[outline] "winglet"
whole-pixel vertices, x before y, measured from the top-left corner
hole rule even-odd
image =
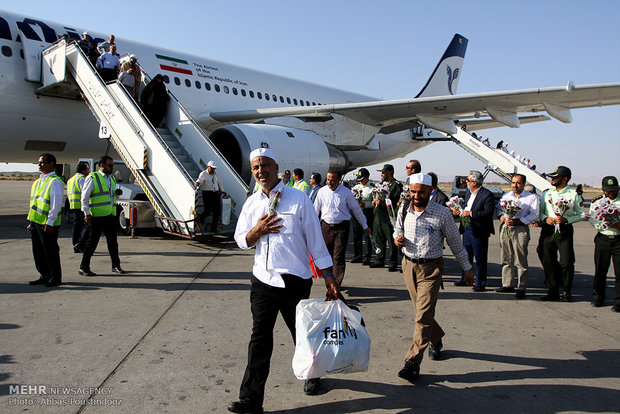
[[[461,73],[468,41],[469,40],[459,34],[455,34],[451,42],[425,85],[415,98],[438,96],[455,95]]]

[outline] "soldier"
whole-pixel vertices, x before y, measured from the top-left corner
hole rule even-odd
[[[366,168],[361,168],[356,175],[357,184],[352,189],[354,193],[359,193],[360,195],[357,201],[361,207],[369,228],[373,228],[372,186],[369,179],[370,173]],[[354,257],[350,263],[361,263],[369,266],[372,254],[372,246],[369,234],[365,235],[361,224],[356,220],[351,221],[354,237],[353,243],[354,245]],[[366,240],[367,251],[366,255],[363,255],[363,240]]]
[[[591,216],[590,220],[598,231],[594,239],[595,247],[594,262],[595,260],[595,270],[592,302],[592,306],[598,307],[603,306],[606,297],[605,292],[607,274],[612,258],[614,265],[616,296],[611,310],[615,312],[620,312],[620,222],[605,226],[601,221],[595,221]],[[602,188],[604,195],[593,199],[590,208],[590,212],[594,211],[600,204],[607,201],[620,208],[619,186],[617,178],[613,176],[605,176],[602,181]]]
[[[373,233],[381,250],[377,255],[374,262],[369,266],[372,268],[378,268],[385,267],[387,244],[390,246],[390,255],[387,262],[389,272],[395,272],[398,270],[397,265],[398,251],[392,237],[394,229],[389,216],[385,200],[375,199],[372,203],[375,207]],[[392,203],[394,218],[396,214],[396,207],[399,200],[403,185],[394,178],[394,167],[390,164],[385,164],[381,171],[380,169],[382,181],[388,184],[388,197]]]

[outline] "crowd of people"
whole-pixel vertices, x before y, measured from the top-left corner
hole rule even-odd
[[[515,153],[515,150],[508,150],[508,144],[501,139],[497,144],[495,150],[502,151],[522,164],[533,170],[536,170],[536,166],[531,163],[530,159]],[[489,148],[492,148],[491,141],[490,143],[489,137],[484,137],[473,132],[470,135]],[[461,128],[466,131],[465,127]]]

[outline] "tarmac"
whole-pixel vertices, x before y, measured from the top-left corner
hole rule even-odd
[[[81,255],[72,252],[70,224],[63,223],[59,239],[63,268],[63,284],[55,289],[27,284],[38,277],[33,263],[29,233],[25,230],[30,182],[0,181],[0,318],[0,413],[226,413],[226,406],[236,399],[246,362],[251,323],[249,304],[249,281],[254,251],[241,251],[230,237],[218,236],[203,243],[148,233],[133,239],[119,235],[122,266],[130,272],[126,275],[113,274],[103,239],[91,264],[96,277],[82,277],[77,272]],[[346,298],[361,309],[372,342],[369,372],[326,376],[319,396],[305,396],[292,370],[293,340],[280,317],[276,326],[274,350],[263,408],[270,413],[466,413],[491,412],[514,413],[620,412],[620,314],[610,311],[614,277],[608,277],[606,306],[597,309],[590,305],[593,276],[593,228],[586,222],[575,225],[576,268],[572,303],[538,301],[545,292],[542,269],[535,252],[539,231],[533,227],[529,252],[530,270],[527,297],[523,300],[492,291],[475,293],[468,287],[453,287],[461,272],[450,251],[446,249],[445,289],[440,292],[436,318],[446,332],[441,361],[423,360],[420,379],[413,385],[397,377],[413,335],[413,309],[400,273],[348,263],[344,281]],[[490,239],[489,288],[501,286],[497,234]],[[325,292],[322,282],[315,282],[311,297],[320,298]]]

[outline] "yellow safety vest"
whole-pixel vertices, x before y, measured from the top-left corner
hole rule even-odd
[[[306,193],[307,192],[309,191],[309,184],[303,180],[302,180],[298,183],[296,183],[292,186],[295,188],[301,191],[304,191],[304,189],[307,189]]]
[[[59,176],[54,173],[46,177],[44,181],[41,181],[41,178],[37,179],[33,184],[31,188],[30,208],[29,213],[27,218],[28,220],[41,225],[45,225],[47,221],[50,209],[50,200],[51,186],[54,180],[58,179],[62,182]],[[55,226],[59,226],[61,223],[61,210],[60,210],[56,219],[53,224]]]
[[[111,215],[116,216],[116,209],[115,207],[117,199],[115,194],[116,188],[116,180],[113,175],[109,176],[112,188],[109,188],[106,180],[97,172],[94,172],[88,175],[93,178],[93,189],[90,195],[89,204],[89,208],[92,216],[97,217],[101,217]],[[113,201],[111,203],[111,197]]]
[[[81,189],[79,185],[79,178],[84,177],[84,175],[80,173],[77,173],[69,179],[67,183],[67,192],[68,200],[70,205],[70,209],[81,209]]]

